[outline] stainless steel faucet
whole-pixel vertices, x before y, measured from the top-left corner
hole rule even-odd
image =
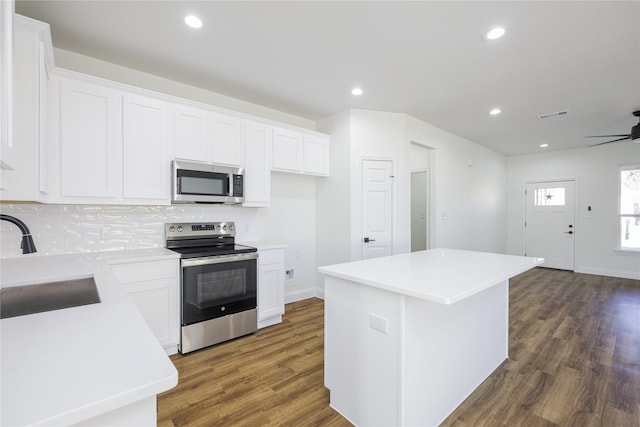
[[[37,252],[37,250],[29,229],[24,222],[10,215],[0,214],[0,220],[4,220],[10,222],[14,224],[19,228],[23,235],[22,238],[21,246],[23,254],[25,254]]]

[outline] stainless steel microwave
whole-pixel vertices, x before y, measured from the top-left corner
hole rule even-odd
[[[237,204],[244,202],[244,172],[243,168],[238,168],[202,163],[173,160],[172,165],[172,203],[214,203]]]

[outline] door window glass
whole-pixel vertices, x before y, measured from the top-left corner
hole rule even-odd
[[[535,189],[534,196],[534,202],[535,206],[565,206],[565,187],[557,187],[555,188],[545,188]]]

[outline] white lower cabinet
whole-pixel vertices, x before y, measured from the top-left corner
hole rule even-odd
[[[284,303],[284,276],[285,250],[281,247],[276,248],[259,249],[258,299],[258,328],[262,328],[276,324],[281,322],[285,310]]]
[[[177,353],[179,337],[179,258],[167,260],[137,261],[110,261],[109,263],[114,274],[132,299],[159,342],[169,355]]]

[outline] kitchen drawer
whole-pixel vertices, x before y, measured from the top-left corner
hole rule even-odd
[[[284,263],[285,259],[285,250],[280,248],[276,249],[269,249],[259,250],[259,265],[264,265],[278,263]]]
[[[141,262],[118,264],[112,264],[111,268],[118,280],[122,283],[140,282],[145,281],[177,277],[177,260],[159,261]]]

